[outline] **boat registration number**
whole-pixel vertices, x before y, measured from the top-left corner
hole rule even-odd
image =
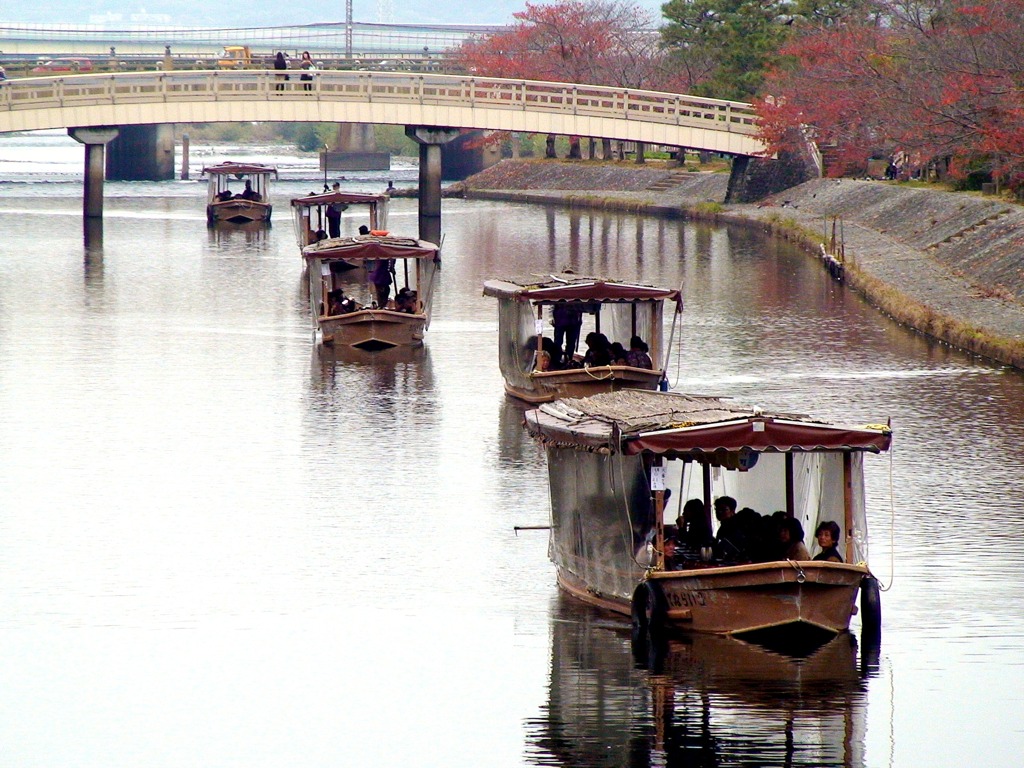
[[[703,606],[708,605],[704,591],[684,591],[682,592],[671,592],[666,595],[666,600],[670,608],[683,608]]]

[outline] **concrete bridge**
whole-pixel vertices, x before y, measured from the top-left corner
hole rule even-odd
[[[271,70],[112,73],[14,79],[0,84],[0,133],[65,127],[86,146],[88,168],[102,168],[102,149],[116,126],[187,123],[263,121],[401,124],[420,145],[421,237],[424,217],[440,216],[440,146],[466,128],[618,139],[751,157],[765,151],[757,136],[756,117],[749,104],[658,92],[551,82],[395,72],[317,71],[311,81],[300,81],[295,70],[285,82]],[[100,212],[90,211],[89,193],[86,197],[86,216],[101,216],[101,180],[91,179],[93,210],[98,196]],[[101,157],[90,161],[90,149]]]

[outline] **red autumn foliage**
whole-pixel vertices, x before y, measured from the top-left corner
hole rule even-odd
[[[466,42],[456,52],[462,66],[468,72],[495,77],[654,89],[667,88],[675,83],[665,64],[666,58],[659,48],[659,38],[650,15],[640,7],[623,0],[565,0],[549,5],[527,3],[524,11],[514,14],[515,23],[506,30]]]
[[[835,26],[804,29],[784,50],[785,63],[768,74],[766,94],[758,103],[763,135],[773,148],[779,148],[785,129],[798,125],[809,126],[821,146],[832,148],[834,162],[829,173],[840,174],[862,166],[868,157],[902,155],[918,163],[942,161],[956,177],[974,170],[990,171],[997,180],[1010,181],[1024,176],[1024,139],[1020,128],[1024,110],[1024,94],[1020,89],[1024,67],[1024,0],[1004,0],[957,7],[949,6],[927,18],[900,15],[898,5],[893,5],[884,19],[849,21]]]

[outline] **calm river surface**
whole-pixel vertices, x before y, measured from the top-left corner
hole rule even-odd
[[[836,284],[811,259],[750,233],[653,219],[477,201],[444,201],[444,262],[425,349],[405,354],[344,356],[314,347],[287,200],[322,186],[314,162],[278,148],[193,150],[194,180],[204,161],[259,159],[282,167],[271,229],[207,229],[204,182],[107,183],[103,245],[86,251],[81,234],[81,147],[60,133],[0,138],[0,763],[6,766],[154,767],[479,766],[1019,766],[1024,752],[1024,492],[1024,377],[928,341],[892,323]],[[513,532],[513,525],[545,525],[548,505],[542,452],[520,430],[521,407],[505,398],[497,365],[496,306],[480,292],[485,278],[566,268],[684,288],[686,309],[670,368],[673,387],[863,423],[893,419],[894,452],[868,461],[872,568],[883,582],[883,644],[876,663],[845,637],[803,663],[721,640],[677,644],[661,676],[634,667],[625,624],[559,596],[543,531]],[[414,184],[414,168],[347,181],[348,189]],[[397,199],[392,206],[391,230],[416,233],[416,201]]]

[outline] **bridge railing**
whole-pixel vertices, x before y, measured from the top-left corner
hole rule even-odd
[[[0,84],[0,111],[179,101],[321,100],[329,101],[422,103],[426,105],[486,109],[543,111],[678,125],[751,135],[757,134],[756,115],[750,104],[660,92],[562,83],[464,76],[387,72],[343,71],[316,71],[311,81],[299,80],[300,71],[289,71],[287,81],[275,70],[233,70],[69,75],[8,80]]]

